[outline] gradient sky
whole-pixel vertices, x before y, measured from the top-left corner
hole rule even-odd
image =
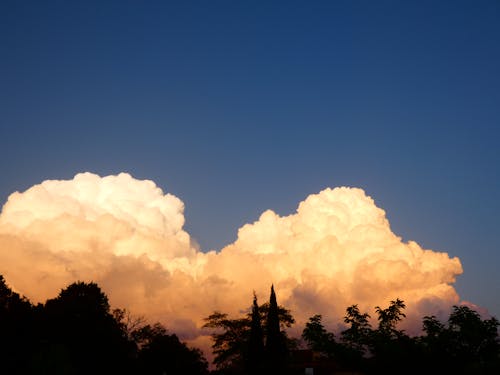
[[[46,179],[71,179],[77,172],[88,171],[104,175],[125,171],[140,179],[152,179],[165,191],[180,197],[186,205],[186,228],[204,250],[218,249],[235,240],[239,226],[254,221],[268,208],[282,215],[292,213],[302,199],[327,187],[352,186],[363,188],[387,214],[394,232],[403,238],[460,258],[465,272],[456,283],[460,296],[500,316],[500,235],[500,3],[496,1],[256,1],[176,1],[84,1],[6,1],[0,3],[0,200],[3,204],[11,192],[24,190]]]

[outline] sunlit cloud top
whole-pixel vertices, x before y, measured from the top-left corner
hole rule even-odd
[[[324,190],[300,202],[296,212],[288,216],[281,216],[270,210],[264,212],[258,220],[239,229],[237,240],[219,251],[201,252],[184,229],[184,204],[179,198],[165,193],[151,181],[140,181],[125,173],[103,177],[89,173],[82,173],[67,181],[45,181],[21,193],[13,193],[5,204],[0,217],[0,271],[16,289],[36,302],[56,296],[59,289],[76,280],[93,280],[101,285],[115,307],[128,307],[134,313],[164,322],[170,329],[191,340],[202,340],[205,333],[200,329],[203,318],[216,309],[237,315],[250,304],[253,289],[262,300],[267,298],[270,285],[274,282],[280,303],[290,308],[300,327],[312,314],[323,313],[332,326],[339,322],[347,306],[356,303],[367,310],[398,297],[408,304],[408,325],[414,324],[425,314],[445,315],[451,305],[460,302],[452,283],[462,270],[459,258],[451,258],[445,253],[424,249],[415,241],[405,242],[392,231],[384,211],[361,189],[344,187]]]

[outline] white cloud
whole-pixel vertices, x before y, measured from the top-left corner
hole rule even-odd
[[[169,329],[197,342],[207,342],[203,337],[196,337],[203,318],[216,309],[236,314],[251,304],[252,290],[256,291],[261,302],[267,299],[271,282],[275,285],[280,303],[291,309],[298,322],[297,329],[313,314],[321,312],[333,326],[340,321],[347,306],[356,303],[372,314],[375,305],[386,306],[389,300],[399,297],[408,304],[407,326],[415,325],[424,314],[441,314],[460,301],[452,283],[462,271],[459,258],[450,258],[447,254],[421,248],[416,242],[404,242],[392,232],[384,212],[360,189],[344,188],[327,189],[302,201],[295,214],[283,217],[269,210],[263,213],[257,222],[240,227],[236,241],[217,252],[201,253],[184,229],[184,206],[181,200],[170,194],[165,194],[151,181],[139,181],[127,174],[103,177],[84,172],[67,181],[46,181],[21,193],[13,193],[4,206],[0,218],[0,273],[18,290],[35,301],[43,301],[56,295],[61,288],[76,280],[93,280],[102,286],[114,306],[127,308],[152,320],[161,320]]]

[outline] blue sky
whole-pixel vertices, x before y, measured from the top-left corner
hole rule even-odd
[[[302,199],[327,187],[360,186],[386,211],[394,232],[407,240],[415,240],[424,247],[460,257],[465,271],[456,284],[461,297],[485,307],[500,317],[499,235],[500,183],[500,2],[492,1],[324,1],[193,2],[85,1],[4,1],[0,6],[0,136],[2,148],[0,163],[0,200],[4,203],[9,194],[48,179],[64,179],[84,170],[104,175],[127,171],[137,178],[153,179],[161,188],[181,198],[186,205],[186,229],[197,239],[203,250],[218,249],[235,240],[238,227],[254,220],[268,207],[283,215],[292,213]]]

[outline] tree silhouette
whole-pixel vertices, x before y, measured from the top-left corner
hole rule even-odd
[[[314,351],[319,353],[323,356],[328,358],[332,358],[335,356],[336,346],[335,338],[333,333],[327,331],[324,327],[322,323],[322,315],[317,314],[310,318],[306,324],[302,334],[302,337],[306,342],[309,348]]]
[[[63,289],[56,298],[35,306],[10,288],[0,274],[0,373],[11,374],[122,374],[158,374],[171,373],[208,374],[207,363],[199,350],[190,348],[160,324],[146,324],[144,319],[131,317],[127,310],[117,309],[111,311],[107,297],[95,283],[76,282]],[[439,374],[444,373],[467,374],[500,374],[500,345],[498,333],[499,321],[495,318],[484,319],[468,306],[454,306],[446,323],[442,323],[434,316],[423,317],[423,336],[411,338],[396,327],[404,317],[405,302],[396,298],[387,308],[375,307],[379,324],[376,330],[371,328],[368,313],[361,313],[357,305],[348,306],[344,320],[348,327],[341,333],[339,342],[323,326],[321,314],[312,316],[306,324],[302,336],[311,349],[322,354],[324,358],[318,370],[327,368],[321,366],[327,364],[330,371],[360,372],[367,374]],[[213,346],[218,374],[287,374],[292,371],[287,365],[287,353],[295,342],[286,335],[286,329],[295,323],[290,311],[279,305],[272,285],[269,301],[259,306],[255,294],[247,315],[238,319],[229,319],[226,313],[215,312],[205,319],[205,327],[212,329]],[[300,369],[300,363],[295,360],[292,365]]]
[[[426,334],[426,338],[433,339],[439,337],[444,332],[445,328],[444,324],[442,323],[433,315],[434,316],[424,316],[423,321],[423,330]]]
[[[402,311],[406,306],[403,301],[398,298],[394,301],[391,301],[389,307],[385,309],[383,309],[378,306],[377,305],[375,309],[378,315],[379,324],[378,328],[378,332],[384,335],[391,337],[396,337],[403,332],[396,330],[396,326],[398,322],[402,320],[406,315]]]
[[[449,356],[447,345],[449,344],[449,335],[447,329],[444,324],[439,321],[435,316],[426,316],[422,319],[423,331],[426,334],[415,339],[419,349],[418,357],[419,361],[418,367],[423,371],[429,368],[434,370],[429,373],[445,373],[447,368],[449,372],[453,365]]]
[[[34,322],[33,307],[29,301],[12,290],[6,283],[2,275],[0,275],[0,372],[11,374],[26,373],[27,362],[36,344],[33,333],[35,329]]]
[[[213,362],[218,370],[229,372],[232,371],[239,372],[243,371],[245,364],[245,360],[243,356],[247,351],[247,346],[249,338],[250,326],[249,318],[229,319],[227,314],[216,311],[209,316],[205,320],[204,328],[209,328],[213,330],[211,336],[213,341],[212,348],[214,356]]]
[[[375,309],[378,315],[379,324],[377,330],[373,331],[370,340],[370,350],[373,357],[370,362],[373,370],[377,372],[384,371],[389,374],[400,374],[403,370],[407,373],[413,373],[414,368],[405,368],[407,362],[413,358],[416,351],[415,342],[401,330],[396,329],[398,323],[406,316],[403,311],[406,306],[399,298],[390,302],[389,307],[383,309],[377,305]]]
[[[254,296],[251,314],[251,320],[250,333],[248,347],[248,354],[246,360],[246,367],[248,372],[252,374],[258,374],[262,372],[264,363],[263,364],[264,356],[264,337],[261,322],[261,317],[257,301],[257,297],[254,291]]]
[[[372,334],[372,330],[368,320],[370,317],[368,313],[361,313],[356,303],[346,309],[346,314],[344,318],[344,323],[349,324],[349,328],[341,332],[341,336],[343,343],[355,353],[357,357],[361,357],[366,354],[370,338]]]
[[[500,344],[498,340],[498,331],[499,321],[494,317],[486,320],[482,320],[479,314],[467,306],[453,306],[453,310],[448,319],[447,344],[448,350],[454,362],[462,368],[469,367],[471,372],[475,370],[484,369],[486,364],[498,358],[500,348]]]
[[[208,375],[208,365],[200,350],[187,347],[175,334],[169,334],[161,324],[145,325],[143,319],[132,318],[126,310],[120,309],[110,310],[108,299],[97,284],[78,281],[61,290],[57,297],[33,307],[28,300],[11,290],[0,274],[0,374],[45,374],[49,375],[112,374],[144,374],[187,373],[195,375]]]
[[[267,315],[266,328],[266,342],[265,346],[266,354],[266,359],[267,365],[271,372],[276,373],[284,373],[286,370],[286,365],[288,350],[285,340],[280,328],[280,324],[278,306],[273,284],[271,290],[269,304],[269,310]]]
[[[168,334],[166,329],[161,324],[157,323],[152,326],[147,325],[141,328],[137,331],[135,336],[140,348],[138,355],[137,373],[146,375],[177,374],[184,374],[203,375],[208,374],[208,364],[199,349],[194,349],[190,348],[180,341],[175,334]]]
[[[254,302],[249,312],[245,317],[236,319],[230,319],[227,314],[216,311],[209,316],[205,320],[204,328],[212,329],[211,336],[213,341],[212,348],[214,356],[213,362],[220,373],[242,373],[255,370],[248,366],[250,360],[249,356],[254,354],[262,349],[257,349],[251,353],[250,346],[252,331],[252,325],[257,324],[257,320],[260,319],[263,334],[264,342],[268,343],[268,333],[269,325],[267,324],[270,311],[273,310],[272,314],[277,314],[277,321],[278,331],[285,348],[294,348],[296,345],[296,340],[289,338],[284,330],[291,326],[295,321],[289,310],[276,304],[272,307],[271,301],[263,304],[256,308],[257,301],[254,295]],[[270,366],[266,346],[264,346],[264,364],[266,368]],[[253,334],[258,337],[258,328]],[[276,333],[276,322],[273,328]],[[266,324],[262,325],[263,320]],[[260,341],[256,338],[255,342]],[[274,299],[276,303],[276,295]]]
[[[127,373],[131,368],[129,362],[133,352],[133,346],[129,341],[124,331],[111,312],[107,297],[95,283],[87,283],[79,281],[72,284],[61,291],[57,298],[48,300],[44,307],[45,328],[43,334],[43,340],[46,344],[39,354],[41,363],[57,364],[58,360],[50,359],[51,355],[62,356],[64,364],[68,360],[74,374],[116,372]]]

